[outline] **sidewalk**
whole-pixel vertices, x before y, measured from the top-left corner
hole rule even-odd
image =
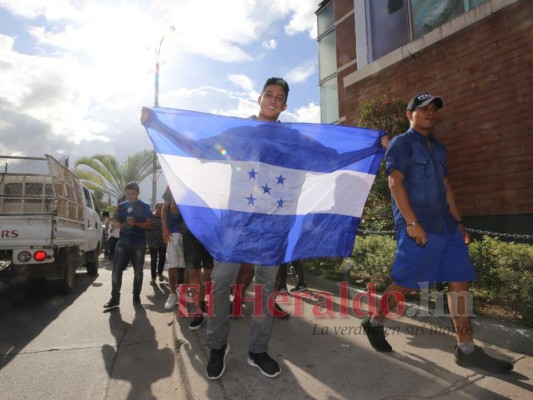
[[[388,321],[389,340],[394,349],[393,353],[383,354],[373,351],[360,327],[360,319],[353,316],[316,317],[313,313],[317,304],[325,301],[324,297],[313,299],[313,295],[322,290],[332,292],[337,312],[339,303],[337,284],[308,276],[311,298],[303,302],[303,316],[275,321],[268,353],[278,361],[282,369],[281,375],[274,379],[266,378],[247,364],[248,334],[251,310],[251,304],[243,310],[245,317],[232,319],[229,341],[231,348],[226,360],[226,372],[220,380],[208,381],[205,373],[209,352],[205,337],[206,321],[200,329],[193,332],[188,329],[189,319],[180,317],[174,319],[173,330],[176,347],[176,369],[174,375],[178,382],[177,399],[410,399],[430,398],[435,399],[528,399],[533,389],[532,330],[491,323],[475,318],[477,342],[490,353],[515,362],[514,372],[506,375],[485,375],[457,366],[453,357],[454,337],[449,335],[447,329],[437,329],[450,326],[446,318],[428,318],[418,320],[405,317]],[[290,296],[290,303],[282,306],[286,310],[294,314],[294,298]],[[354,298],[352,289],[349,298]]]

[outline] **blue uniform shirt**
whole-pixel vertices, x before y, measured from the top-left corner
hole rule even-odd
[[[187,232],[186,226],[182,216],[178,209],[177,213],[172,213],[171,209],[173,204],[177,207],[174,201],[172,194],[166,191],[161,198],[167,202],[171,204],[165,204],[164,207],[167,207],[166,221],[167,227],[170,233],[183,233]]]
[[[434,233],[444,233],[446,228],[452,232],[456,229],[457,223],[449,211],[449,206],[447,200],[446,187],[444,181],[448,174],[446,148],[431,135],[427,137],[411,128],[407,132],[392,139],[385,156],[386,162],[386,174],[390,175],[394,169],[400,171],[404,176],[404,184],[410,204],[420,224],[426,231]],[[393,197],[392,202],[394,219],[396,228],[403,227],[406,223]]]
[[[119,222],[126,223],[126,218],[133,217],[139,222],[145,222],[150,219],[153,219],[153,215],[150,206],[138,199],[136,202],[132,202],[126,201],[119,204],[115,212],[115,217]],[[130,247],[146,247],[146,230],[139,227],[125,224],[121,226],[119,240],[120,244]]]

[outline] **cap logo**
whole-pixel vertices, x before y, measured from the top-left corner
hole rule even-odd
[[[422,101],[426,100],[427,99],[433,98],[433,96],[432,95],[428,93],[424,93],[424,94],[417,96],[417,100]]]

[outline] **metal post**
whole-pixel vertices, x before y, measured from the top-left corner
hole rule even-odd
[[[160,68],[159,57],[162,44],[166,34],[161,38],[158,46],[155,50],[156,60],[155,66],[154,89],[154,107],[159,107],[159,76]],[[152,199],[151,203],[154,210],[155,208],[157,193],[157,158],[155,146],[153,150],[152,166],[153,170],[152,179]],[[167,33],[175,31],[175,26],[170,26]]]
[[[154,107],[159,107],[159,62],[157,59],[155,66],[155,73],[154,92]]]
[[[152,196],[151,201],[152,209],[156,209],[155,208],[157,193],[157,157],[156,152],[154,146],[152,157],[152,166],[153,170],[152,177]],[[154,107],[159,107],[159,49],[156,53],[155,75],[154,90]]]

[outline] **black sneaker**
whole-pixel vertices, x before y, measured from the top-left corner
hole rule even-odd
[[[304,281],[303,283],[297,283],[297,285],[289,291],[292,293],[305,291],[309,290],[307,285]]]
[[[111,298],[103,307],[106,309],[114,308],[119,306],[120,304],[120,300],[117,298]]]
[[[388,352],[392,351],[392,348],[385,338],[384,328],[382,325],[374,327],[370,324],[371,317],[366,317],[362,320],[361,324],[365,332],[372,347],[376,350],[380,352]]]
[[[219,379],[223,375],[225,371],[225,360],[228,353],[229,353],[230,347],[229,343],[228,343],[218,350],[212,349],[211,350],[210,358],[207,367],[207,375],[208,379],[215,380]]]
[[[273,359],[269,356],[267,352],[259,353],[255,353],[249,352],[248,359],[248,365],[258,368],[263,375],[270,378],[274,378],[278,376],[281,372],[279,364]]]
[[[141,304],[141,300],[139,295],[134,295],[133,298],[133,305],[139,305]]]
[[[278,303],[274,303],[274,310],[275,308],[273,315],[275,318],[282,319],[288,319],[290,318],[290,314],[282,309],[280,305]]]
[[[456,364],[466,368],[476,368],[495,373],[505,373],[510,372],[513,368],[513,364],[509,362],[492,357],[483,351],[480,347],[476,346],[474,351],[469,354],[465,353],[456,345],[454,351]]]
[[[193,318],[189,325],[189,330],[193,331],[198,330],[201,326],[204,319],[204,318],[203,314],[201,314],[198,316],[193,317]]]

